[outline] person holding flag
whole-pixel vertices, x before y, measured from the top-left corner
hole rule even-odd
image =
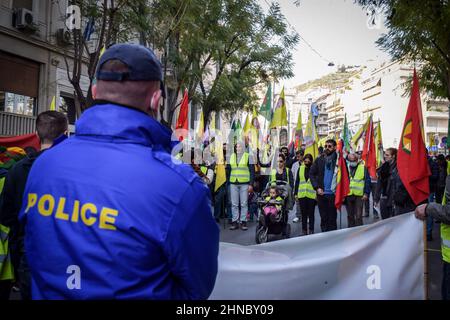
[[[325,142],[325,156],[317,158],[311,168],[310,173],[310,178],[312,186],[317,193],[317,201],[321,218],[321,227],[323,233],[337,229],[337,213],[335,203],[336,180],[337,176],[336,166],[337,160],[336,145],[337,147],[336,140],[330,139]]]
[[[373,217],[375,219],[379,219],[379,215],[375,207],[375,201],[374,201],[378,178],[378,172],[380,168],[384,161],[383,156],[384,153],[382,140],[381,127],[380,121],[378,121],[376,128],[374,132],[374,136],[376,152],[376,165],[377,173],[376,177],[371,177],[371,187],[372,201],[373,201],[372,205]],[[364,207],[365,215],[362,217],[369,217],[370,211],[370,194],[369,197],[364,203]]]
[[[367,200],[370,193],[371,179],[368,171],[364,164],[354,152],[347,155],[347,160],[350,183],[350,191],[345,200],[346,204],[348,223],[348,227],[351,227],[363,225],[363,221],[362,217],[363,211],[363,202]]]
[[[347,165],[344,157],[345,141],[342,139],[340,139],[337,149],[337,168],[335,200],[334,204],[337,210],[341,211],[342,205],[350,192],[350,182]]]
[[[427,159],[427,151],[425,146],[423,130],[423,122],[418,77],[414,68],[412,92],[407,111],[400,141],[397,162],[398,173],[404,187],[415,205],[419,205],[422,202],[427,201],[430,193],[429,186],[429,177],[431,174]],[[405,212],[411,211],[410,208],[405,208]],[[404,201],[399,202],[404,204]]]

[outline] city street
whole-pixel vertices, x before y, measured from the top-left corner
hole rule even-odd
[[[428,281],[429,299],[432,300],[441,300],[441,289],[442,261],[441,259],[439,230],[440,224],[435,223],[433,233],[433,241],[428,242],[428,269],[429,277]],[[248,222],[248,231],[236,230],[229,230],[229,225],[226,219],[222,219],[220,226],[221,228],[220,241],[223,242],[233,243],[243,245],[255,245],[255,234],[257,222]],[[291,237],[297,237],[301,236],[301,221],[294,223],[292,221],[295,216],[295,212],[293,209],[289,215],[289,222],[291,226]],[[338,228],[347,228],[347,215],[345,207],[344,205],[342,208],[341,220],[339,212],[337,222]],[[320,233],[320,217],[318,208],[316,206],[315,215],[315,233]],[[369,224],[378,222],[381,219],[373,219],[372,209],[369,217],[363,218],[364,224]],[[269,241],[276,241],[282,238],[280,237],[272,236]]]

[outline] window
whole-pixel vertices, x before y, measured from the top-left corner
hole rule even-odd
[[[24,115],[32,116],[35,114],[36,104],[36,99],[34,98],[4,91],[0,91],[0,111],[4,111],[6,112]]]
[[[35,115],[36,107],[36,103],[38,95],[39,77],[39,64],[30,60],[23,59],[17,56],[11,55],[0,51],[0,81],[0,111],[8,112],[25,115]]]
[[[69,124],[75,124],[76,119],[76,115],[75,102],[73,98],[68,96],[63,95],[60,97],[59,110],[59,111],[65,114],[66,114],[67,118],[68,118]]]

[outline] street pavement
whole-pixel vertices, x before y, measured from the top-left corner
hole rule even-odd
[[[429,276],[428,280],[429,300],[441,300],[442,262],[440,248],[440,224],[435,223],[433,231],[433,241],[427,241],[428,247],[427,255],[428,261],[428,270]],[[220,236],[220,241],[223,242],[233,243],[243,245],[255,245],[255,235],[257,222],[247,222],[248,230],[244,231],[239,229],[235,230],[229,230],[229,226],[227,219],[221,219],[220,226],[221,231]],[[292,221],[295,216],[295,207],[289,214],[289,222],[291,226],[291,237],[298,237],[302,235],[301,221],[294,223]],[[347,213],[344,205],[341,214],[338,212],[337,224],[338,229],[347,228]],[[315,216],[315,233],[320,233],[320,214],[316,205]],[[363,218],[364,225],[365,224],[375,223],[381,219],[374,219],[372,210],[371,208],[369,217]],[[282,239],[281,237],[272,237],[269,241],[274,241]]]

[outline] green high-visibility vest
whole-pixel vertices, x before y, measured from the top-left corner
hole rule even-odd
[[[208,168],[205,166],[201,166],[200,168],[202,173],[205,175],[207,174]]]
[[[315,200],[316,198],[316,192],[313,187],[311,183],[311,180],[306,181],[305,176],[305,165],[301,165],[299,169],[299,182],[298,193],[297,195],[299,199],[302,198],[309,198]]]
[[[8,247],[9,228],[0,224],[0,280],[14,280],[14,276],[13,269],[9,252]]]
[[[276,169],[272,169],[271,175],[271,179],[270,182],[275,182],[277,180],[276,177],[277,171]],[[290,183],[289,178],[289,169],[287,168],[285,168],[286,170],[287,183],[289,184]]]
[[[450,263],[450,225],[443,223],[441,223],[440,232],[441,230],[441,250],[442,258],[445,262]],[[446,197],[447,192],[445,190],[444,195],[442,202],[442,205],[446,205],[447,201],[447,195]]]
[[[233,183],[246,183],[250,182],[250,171],[248,167],[249,158],[249,154],[245,152],[242,156],[240,160],[239,164],[237,164],[237,158],[236,153],[233,153],[230,158],[231,173],[230,174],[230,182]]]
[[[365,179],[364,174],[365,172],[364,167],[362,164],[358,164],[354,177],[350,177],[350,191],[349,195],[362,196],[363,196],[364,192],[364,185]]]
[[[5,178],[6,177],[2,177],[1,179],[0,177],[0,195],[2,191],[4,186]]]

